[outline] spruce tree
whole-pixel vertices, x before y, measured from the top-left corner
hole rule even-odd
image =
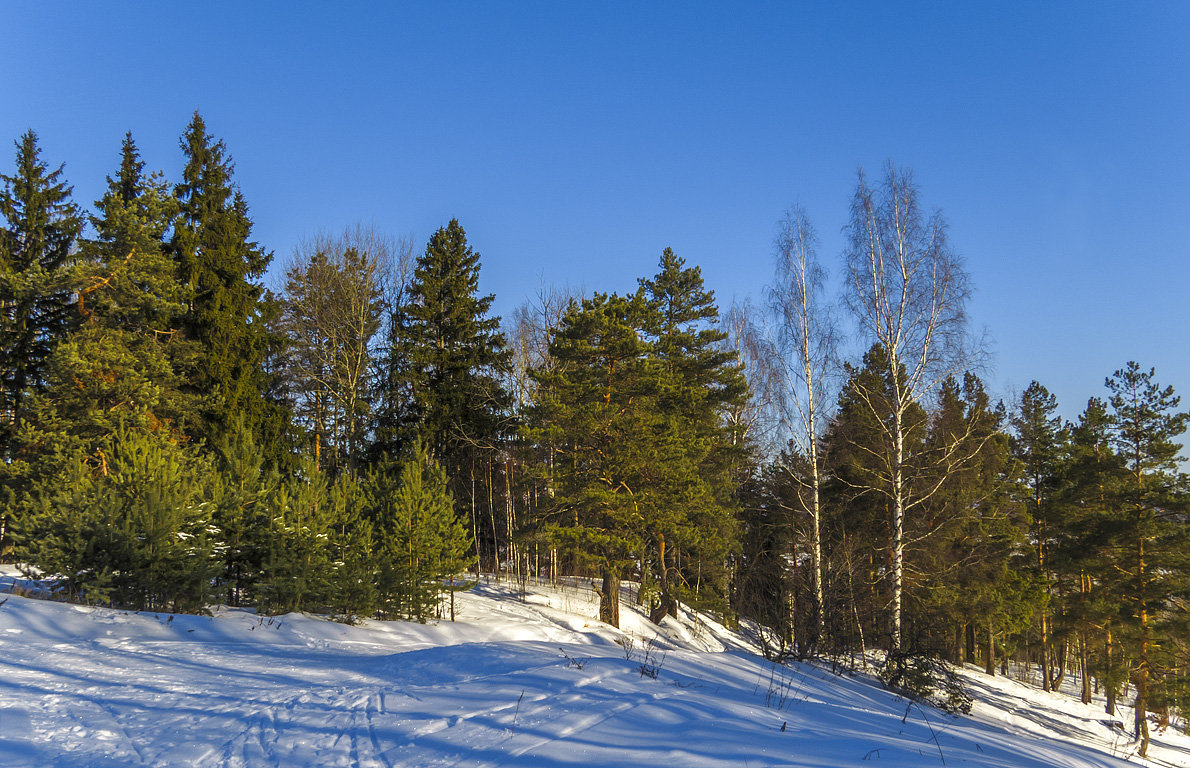
[[[34,131],[27,131],[16,144],[16,167],[13,175],[0,175],[0,459],[3,509],[0,513],[0,554],[11,546],[10,528],[13,509],[27,488],[28,467],[15,440],[28,413],[30,396],[44,388],[48,357],[77,319],[70,302],[75,286],[74,266],[76,245],[83,226],[82,216],[70,198],[71,188],[64,182],[62,165],[52,172],[43,161]]]
[[[0,416],[5,457],[9,459],[8,442],[25,412],[29,395],[43,387],[45,364],[52,350],[77,320],[71,302],[74,289],[73,270],[77,241],[84,225],[82,216],[70,197],[72,191],[63,178],[62,165],[51,172],[42,160],[35,132],[27,131],[16,144],[16,169],[12,175],[0,175],[0,305]]]
[[[455,219],[433,234],[417,264],[403,304],[395,308],[390,323],[390,338],[381,376],[380,410],[375,455],[406,459],[419,439],[447,474],[458,510],[467,510],[478,538],[476,510],[484,495],[476,491],[476,483],[485,475],[482,464],[493,460],[496,447],[506,438],[510,401],[498,377],[508,358],[499,318],[488,315],[494,296],[478,294],[480,255],[469,246],[464,230]]]
[[[181,182],[174,187],[181,211],[169,246],[187,302],[183,325],[186,335],[199,346],[199,354],[188,376],[192,391],[210,396],[194,435],[211,441],[228,430],[238,417],[262,439],[262,444],[279,451],[278,440],[287,428],[284,410],[267,396],[272,387],[264,363],[280,342],[267,328],[276,307],[260,283],[272,257],[250,238],[252,226],[245,200],[232,181],[233,164],[222,141],[211,137],[201,116],[196,112],[180,142],[186,160]]]

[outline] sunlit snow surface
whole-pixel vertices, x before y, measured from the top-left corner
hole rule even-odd
[[[624,635],[592,619],[594,594],[588,582],[563,589],[530,588],[525,596],[509,585],[484,585],[458,597],[456,623],[369,622],[352,627],[300,615],[263,619],[245,611],[221,609],[212,617],[154,615],[88,608],[11,596],[0,607],[0,766],[34,766],[526,766],[647,766],[933,766],[1117,766],[1135,749],[1127,737],[1107,727],[1102,708],[971,671],[977,702],[972,717],[954,718],[908,705],[861,677],[836,676],[811,664],[778,669],[752,653],[748,641],[707,620],[687,615],[658,629],[626,604],[622,624],[637,639],[631,654],[617,641]],[[1190,740],[1170,730],[1156,734],[1147,765],[1190,765]],[[652,658],[661,666],[657,680],[640,674],[642,647],[655,636]]]

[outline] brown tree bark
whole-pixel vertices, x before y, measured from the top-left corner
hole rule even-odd
[[[619,628],[619,595],[621,578],[618,572],[610,568],[604,568],[602,575],[602,584],[599,593],[600,597],[599,610],[599,620],[609,624],[614,627]]]

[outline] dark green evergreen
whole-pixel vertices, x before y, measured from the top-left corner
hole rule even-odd
[[[222,563],[215,584],[219,597],[231,606],[250,605],[257,601],[259,587],[272,551],[276,503],[281,480],[276,470],[265,466],[263,453],[252,434],[242,423],[238,422],[216,442],[214,453],[216,473],[213,492],[213,522],[218,531],[217,553]]]
[[[209,135],[202,117],[196,112],[180,142],[186,160],[181,181],[174,189],[181,211],[169,247],[187,303],[182,330],[199,346],[200,354],[186,376],[192,391],[209,397],[193,436],[210,441],[225,433],[236,419],[242,419],[245,425],[261,438],[261,444],[275,453],[285,449],[277,443],[285,436],[287,421],[284,409],[268,396],[273,386],[264,365],[279,343],[267,326],[275,313],[275,303],[260,283],[272,256],[251,239],[252,225],[245,200],[232,181],[233,165],[223,142]],[[273,461],[282,461],[282,455],[272,455]]]
[[[1154,368],[1145,371],[1133,361],[1107,379],[1112,417],[1110,438],[1127,476],[1119,488],[1120,503],[1104,521],[1104,552],[1111,570],[1125,574],[1120,601],[1131,606],[1122,616],[1133,651],[1130,679],[1134,689],[1135,734],[1140,743],[1138,754],[1145,755],[1149,743],[1148,714],[1153,708],[1153,695],[1160,690],[1160,678],[1178,671],[1159,664],[1161,646],[1169,639],[1164,630],[1172,617],[1183,610],[1190,593],[1190,527],[1187,521],[1187,478],[1178,471],[1182,446],[1177,440],[1187,429],[1190,413],[1178,410],[1180,399],[1171,387],[1157,384]]]
[[[70,197],[71,189],[64,180],[62,165],[51,172],[42,159],[35,132],[27,131],[16,144],[16,167],[13,175],[0,175],[0,322],[0,424],[5,458],[9,458],[9,441],[26,411],[29,396],[44,386],[46,361],[55,346],[78,320],[74,307],[76,247],[85,221]]]
[[[1107,713],[1115,715],[1117,701],[1128,680],[1128,649],[1121,644],[1122,616],[1129,608],[1121,603],[1120,575],[1102,555],[1103,547],[1113,527],[1103,523],[1118,516],[1120,490],[1126,481],[1124,464],[1114,450],[1111,441],[1112,418],[1105,401],[1091,397],[1078,422],[1070,426],[1069,457],[1063,470],[1061,491],[1057,498],[1063,530],[1054,552],[1054,562],[1068,572],[1078,574],[1078,590],[1066,595],[1062,603],[1065,613],[1065,623],[1074,630],[1080,668],[1085,672],[1081,695],[1085,704],[1092,700],[1092,675],[1107,699]]]
[[[494,521],[496,512],[487,502],[493,490],[489,481],[498,448],[506,441],[510,428],[510,400],[499,378],[509,361],[498,317],[489,316],[493,295],[479,296],[480,255],[469,246],[464,229],[454,220],[434,233],[418,260],[404,302],[392,311],[388,349],[382,365],[380,403],[374,455],[406,460],[418,440],[446,472],[457,510],[472,523],[472,532],[479,540],[483,512]],[[492,555],[497,556],[493,540]]]
[[[71,188],[64,182],[62,165],[52,172],[42,160],[36,134],[30,129],[16,143],[16,167],[12,175],[0,175],[0,478],[0,559],[11,548],[11,518],[27,492],[27,464],[16,439],[28,414],[30,397],[45,387],[47,361],[52,351],[78,319],[71,302],[77,281],[74,267],[76,247],[83,225],[82,215],[71,199]]]
[[[398,469],[394,464],[385,462],[373,467],[364,480],[363,493],[375,534],[378,608],[383,616],[410,618],[423,622],[439,615],[441,595],[454,588],[453,579],[474,563],[471,538],[455,510],[445,473],[419,443],[415,443],[410,459]]]
[[[1069,624],[1066,620],[1064,601],[1059,599],[1076,590],[1075,575],[1056,555],[1060,547],[1059,539],[1067,533],[1061,517],[1061,505],[1056,503],[1064,481],[1062,475],[1067,458],[1069,435],[1060,418],[1056,416],[1057,400],[1044,386],[1035,381],[1023,393],[1012,420],[1013,432],[1012,453],[1020,468],[1021,496],[1031,520],[1030,536],[1034,557],[1031,567],[1044,585],[1048,601],[1036,616],[1041,654],[1040,664],[1044,691],[1059,687],[1065,672],[1066,635]]]
[[[706,290],[699,267],[689,267],[667,247],[659,258],[659,271],[653,278],[640,280],[639,292],[649,312],[644,316],[643,337],[651,344],[650,357],[657,362],[651,371],[658,377],[655,406],[668,420],[665,444],[658,453],[667,476],[657,478],[658,503],[648,531],[654,545],[653,569],[658,579],[661,611],[675,614],[675,598],[724,607],[727,594],[727,557],[738,547],[738,503],[735,497],[746,455],[744,437],[737,426],[728,426],[727,413],[743,406],[748,397],[748,387],[735,352],[724,347],[728,335],[718,326],[719,315],[712,291]]]

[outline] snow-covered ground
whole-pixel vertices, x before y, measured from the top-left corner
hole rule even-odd
[[[596,607],[589,583],[559,590],[485,585],[457,596],[456,623],[371,622],[352,627],[298,614],[265,619],[246,611],[221,609],[212,617],[136,614],[9,596],[0,607],[0,765],[9,767],[254,766],[665,766],[984,766],[1122,766],[1135,748],[1127,736],[1110,728],[1101,708],[972,671],[970,677],[976,701],[972,716],[955,718],[908,704],[861,677],[838,676],[813,665],[776,667],[754,654],[748,641],[707,619],[686,614],[658,630],[636,611],[624,605],[624,634],[589,618]],[[1190,740],[1170,730],[1155,734],[1147,765],[1190,766]]]

